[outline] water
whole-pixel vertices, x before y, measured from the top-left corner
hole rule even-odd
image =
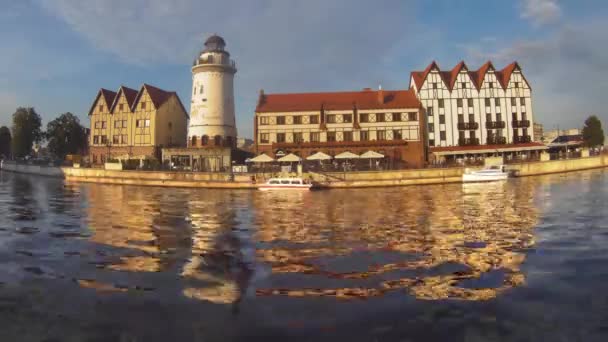
[[[602,170],[513,180],[508,183],[340,190],[299,193],[174,189],[70,183],[55,179],[0,172],[0,341],[195,341],[238,340],[467,341],[604,341],[608,335],[608,226],[606,211],[608,173]]]

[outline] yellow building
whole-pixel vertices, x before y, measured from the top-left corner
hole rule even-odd
[[[100,89],[89,111],[90,125],[90,159],[93,164],[102,164],[109,159],[142,159],[155,158],[160,159],[160,150],[164,147],[176,147],[185,146],[187,134],[188,115],[176,92],[169,92],[144,83],[139,91],[123,86],[116,92],[105,89]]]

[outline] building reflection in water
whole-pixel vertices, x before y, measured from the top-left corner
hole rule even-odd
[[[336,191],[313,194],[259,194],[255,200],[258,228],[257,238],[267,246],[258,250],[258,261],[271,264],[272,270],[268,287],[258,286],[256,293],[260,296],[275,295],[298,296],[329,296],[343,298],[362,298],[378,296],[390,291],[404,289],[418,299],[435,299],[454,298],[472,300],[491,299],[507,289],[523,284],[524,280],[520,267],[525,258],[525,250],[534,244],[532,232],[537,220],[538,213],[533,202],[533,184],[494,183],[489,184],[455,185],[416,187],[387,190]],[[303,275],[297,283],[286,279],[290,276]],[[327,283],[325,287],[317,285]]]

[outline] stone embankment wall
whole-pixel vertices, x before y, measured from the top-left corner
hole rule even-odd
[[[2,165],[4,170],[29,174],[62,177],[69,181],[88,182],[110,184],[202,188],[256,189],[257,185],[252,183],[249,175],[236,175],[231,180],[231,175],[227,173],[122,171],[98,169],[46,167],[42,166],[24,165],[6,162]],[[334,188],[377,187],[433,184],[460,183],[464,169],[459,168],[423,169],[393,171],[333,173],[306,173],[302,177],[312,179],[326,187]],[[515,172],[516,176],[530,176],[608,167],[608,154],[587,158],[514,164],[507,167]],[[258,184],[264,181],[258,178]]]

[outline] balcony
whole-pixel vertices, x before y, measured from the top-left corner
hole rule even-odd
[[[517,144],[520,143],[527,143],[531,142],[531,138],[530,135],[525,135],[523,136],[513,136],[513,143]]]
[[[489,121],[487,122],[486,123],[486,129],[504,129],[505,127],[506,126],[504,121]]]
[[[513,120],[512,123],[513,128],[529,128],[530,126],[530,121],[528,120]]]
[[[458,140],[459,147],[460,146],[466,146],[479,145],[479,138],[462,138]]]
[[[506,137],[488,137],[487,140],[487,144],[490,145],[501,145],[506,144]]]
[[[458,122],[458,126],[457,124],[459,130],[476,130],[479,128],[479,124],[476,122],[467,122],[469,123],[462,122]]]

